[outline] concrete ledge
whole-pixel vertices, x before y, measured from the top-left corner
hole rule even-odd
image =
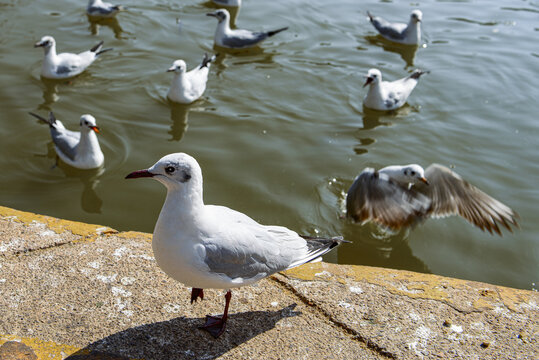
[[[190,289],[170,279],[156,266],[151,249],[151,235],[134,232],[119,233],[112,228],[57,219],[0,207],[0,359],[7,359],[249,359],[253,358],[274,359],[357,359],[474,358],[522,359],[537,358],[539,353],[537,342],[539,323],[539,293],[432,275],[360,266],[347,266],[323,263],[305,265],[262,281],[255,285],[233,291],[231,315],[226,333],[217,340],[196,328],[203,324],[205,314],[220,314],[224,305],[223,292],[208,290],[204,301],[190,305]]]

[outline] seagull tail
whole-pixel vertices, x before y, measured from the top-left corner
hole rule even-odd
[[[373,15],[368,11],[367,10],[367,15],[369,19],[369,20],[372,24],[373,20]]]
[[[52,111],[49,114],[49,119],[46,119],[42,117],[41,116],[31,112],[28,113],[33,116],[42,122],[48,124],[50,128],[51,127],[55,127],[54,126],[56,122],[56,119]]]
[[[113,10],[120,11],[124,11],[128,10],[128,8],[122,5],[116,5],[112,7]]]
[[[342,236],[327,238],[305,236],[301,235],[307,242],[307,247],[308,251],[307,256],[292,263],[287,269],[288,269],[310,262],[315,262],[320,261],[320,257],[333,249],[343,243],[351,243],[348,241],[344,240]]]
[[[205,52],[204,57],[200,66],[200,70],[201,69],[205,67],[208,67],[209,69],[209,64],[214,61],[219,54],[215,54],[210,57],[209,57],[207,53],[206,54]]]
[[[430,73],[430,71],[425,71],[418,69],[416,69],[410,76],[410,78],[415,79],[419,79],[421,75]]]
[[[284,31],[288,29],[288,27],[284,27],[273,31],[270,31],[267,33],[269,37],[270,37],[280,32]]]

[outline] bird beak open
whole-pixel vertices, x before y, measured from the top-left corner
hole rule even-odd
[[[156,175],[152,173],[151,173],[147,170],[139,170],[131,173],[126,176],[125,179],[139,178],[148,177],[152,177]]]
[[[373,79],[372,77],[367,77],[366,80],[365,84],[362,86],[365,87],[371,83],[372,83]]]
[[[428,180],[424,177],[420,178],[421,181],[427,185],[429,185],[429,184]]]
[[[99,133],[100,133],[100,131],[99,127],[95,126],[90,126],[90,130],[91,128],[94,132]]]

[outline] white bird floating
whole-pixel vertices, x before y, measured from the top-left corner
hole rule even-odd
[[[241,7],[242,0],[212,0],[213,3],[217,5],[229,7]]]
[[[167,188],[167,196],[154,229],[152,247],[157,263],[163,271],[176,280],[192,288],[191,303],[204,296],[203,288],[227,289],[224,313],[222,317],[207,316],[205,325],[201,327],[216,337],[224,333],[231,295],[230,289],[254,283],[274,273],[317,260],[323,255],[344,241],[341,237],[329,238],[313,238],[299,235],[295,232],[284,227],[261,225],[246,215],[224,206],[205,205],[203,201],[203,180],[201,168],[194,158],[184,153],[167,154],[150,168],[133,172],[126,176],[127,179],[133,178],[150,177],[159,181]]]
[[[216,55],[214,55],[210,58],[206,53],[200,65],[187,73],[187,67],[184,60],[176,60],[173,64],[167,71],[170,72],[174,72],[174,77],[170,88],[168,92],[167,96],[171,101],[183,104],[189,104],[200,98],[205,91],[211,62],[215,60]]]
[[[517,221],[518,216],[512,209],[473,186],[447,167],[437,164],[432,164],[425,170],[416,164],[401,166],[396,165],[383,168],[377,171],[372,168],[366,168],[357,177],[348,191],[346,202],[347,217],[362,223],[373,222],[393,230],[412,225],[430,217],[438,218],[454,215],[459,215],[482,230],[501,235],[499,224],[511,231],[511,225],[518,226]]]
[[[53,79],[63,79],[75,76],[81,73],[89,66],[90,66],[99,55],[107,51],[112,50],[111,48],[102,50],[103,42],[102,41],[89,50],[83,52],[78,54],[68,53],[56,54],[56,44],[55,39],[51,36],[43,36],[39,42],[35,43],[34,47],[43,47],[44,51],[44,59],[42,64],[41,77]]]
[[[89,0],[86,11],[88,16],[95,18],[111,18],[115,16],[118,12],[126,10],[122,5],[114,5],[110,3],[99,0]]]
[[[230,13],[225,9],[218,9],[217,11],[208,13],[205,15],[215,17],[218,19],[218,23],[215,34],[214,39],[215,44],[221,47],[235,49],[242,49],[256,46],[269,37],[273,36],[278,33],[288,29],[288,27],[284,27],[273,31],[263,32],[254,32],[242,29],[230,29]]]
[[[367,74],[366,81],[363,87],[369,86],[368,92],[364,99],[363,103],[365,107],[383,111],[396,109],[404,105],[418,82],[420,76],[430,72],[417,69],[410,75],[404,78],[392,82],[382,81],[382,73],[377,69],[370,69]]]
[[[391,23],[380,17],[374,17],[371,13],[367,12],[370,21],[379,33],[385,38],[391,41],[403,44],[412,45],[419,45],[421,41],[421,29],[420,24],[422,20],[422,12],[419,10],[412,10],[408,24],[402,23]]]
[[[80,169],[91,169],[98,168],[104,164],[104,156],[102,152],[96,134],[100,132],[94,117],[88,114],[82,115],[80,119],[80,132],[71,131],[66,129],[61,121],[56,119],[53,113],[50,111],[48,120],[34,113],[29,114],[49,125],[52,139],[54,144],[55,150],[59,158],[70,166]]]

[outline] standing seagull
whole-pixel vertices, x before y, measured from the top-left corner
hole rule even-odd
[[[391,23],[380,17],[374,17],[368,11],[367,14],[370,21],[380,34],[385,38],[391,41],[403,44],[412,45],[419,45],[421,40],[421,33],[420,24],[422,20],[422,12],[419,10],[412,10],[408,24],[402,23]]]
[[[83,72],[87,67],[93,63],[97,56],[112,49],[106,49],[102,50],[103,41],[102,41],[89,50],[83,52],[78,54],[66,53],[56,54],[56,44],[55,39],[51,36],[43,36],[41,40],[34,45],[34,47],[43,47],[45,55],[42,66],[41,75],[46,78],[55,79],[63,79],[75,76]]]
[[[215,60],[216,56],[214,54],[211,58],[206,54],[205,54],[201,64],[193,70],[186,72],[187,68],[185,61],[181,60],[176,60],[173,64],[167,71],[175,73],[172,83],[167,95],[170,100],[178,103],[187,104],[191,103],[201,97],[205,90],[210,66],[210,63]]]
[[[89,0],[86,11],[88,15],[94,18],[111,18],[115,16],[119,12],[126,9],[121,5],[112,5],[111,3],[105,2],[101,0]]]
[[[222,47],[237,49],[253,47],[257,45],[266,39],[280,32],[288,29],[288,27],[284,27],[273,31],[265,32],[253,32],[248,30],[238,29],[230,29],[230,13],[225,9],[220,9],[214,12],[208,13],[205,15],[215,17],[218,19],[218,23],[215,34],[214,39],[215,44]]]
[[[364,169],[358,176],[348,191],[346,201],[347,217],[359,222],[364,223],[371,221],[394,230],[411,225],[430,217],[444,217],[452,215],[459,215],[482,230],[501,235],[499,224],[512,231],[511,225],[518,226],[516,219],[518,216],[512,209],[473,186],[447,167],[437,164],[430,165],[425,172],[422,167],[416,164],[401,166],[396,165],[383,168],[377,171],[371,168]]]
[[[203,201],[203,180],[201,168],[194,158],[184,153],[177,153],[164,156],[149,169],[132,172],[126,178],[152,177],[162,183],[167,189],[166,199],[154,229],[152,247],[157,263],[165,273],[176,280],[192,288],[191,303],[199,297],[203,299],[203,288],[227,289],[224,313],[222,317],[207,316],[203,328],[216,338],[224,332],[231,295],[230,289],[254,283],[277,272],[295,267],[315,260],[343,242],[341,237],[328,239],[304,237],[289,229],[279,226],[263,226],[244,214],[223,206],[205,205]]]
[[[104,156],[102,152],[96,134],[100,132],[94,117],[88,114],[82,115],[80,119],[80,132],[71,131],[66,129],[60,120],[57,120],[51,111],[48,120],[34,113],[29,114],[49,125],[52,139],[54,144],[55,150],[60,159],[71,166],[80,169],[92,169],[100,167],[104,162]]]
[[[370,85],[368,92],[364,99],[364,105],[368,108],[384,111],[385,110],[394,110],[404,105],[413,90],[417,84],[420,77],[422,75],[430,72],[417,69],[410,75],[404,78],[392,82],[382,81],[382,73],[377,69],[370,69],[367,74],[366,81],[363,87]]]

